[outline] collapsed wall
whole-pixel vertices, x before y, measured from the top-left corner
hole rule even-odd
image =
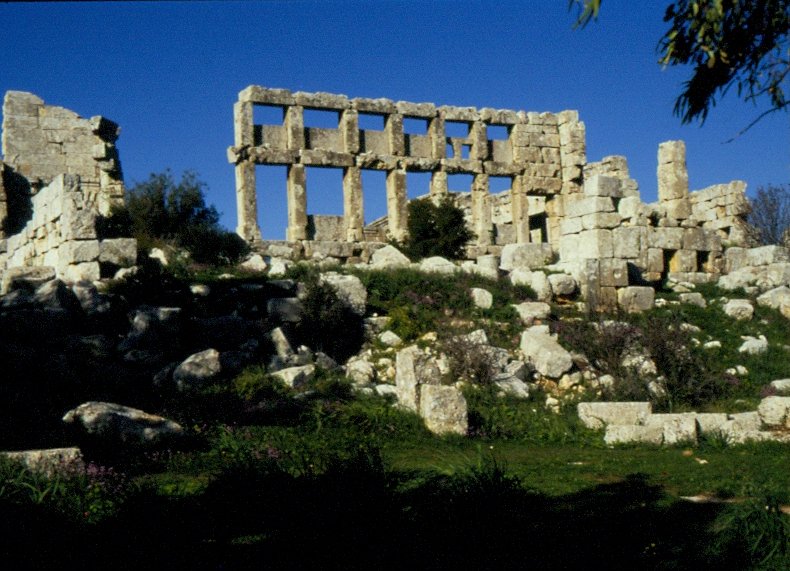
[[[128,238],[101,240],[98,224],[102,216],[108,214],[113,205],[123,203],[124,188],[116,144],[120,129],[118,125],[100,116],[84,119],[68,109],[47,105],[37,96],[27,92],[8,91],[3,99],[2,158],[0,162],[0,274],[11,268],[35,266],[52,266],[58,277],[66,281],[95,280],[121,267],[133,264],[136,258],[136,242]]]
[[[695,283],[711,281],[723,272],[723,247],[747,244],[745,184],[739,180],[690,193],[683,141],[662,142],[658,152],[658,203],[643,204],[624,157],[607,157],[596,163],[586,163],[585,128],[576,111],[545,113],[446,106],[321,93],[309,93],[250,86],[241,92],[234,108],[235,143],[228,151],[229,161],[235,165],[239,234],[265,254],[353,259],[366,251],[366,244],[406,237],[407,171],[430,172],[430,198],[453,195],[475,237],[467,246],[467,257],[502,254],[503,248],[515,245],[544,257],[547,245],[559,259],[559,267],[575,276],[592,307],[605,308],[633,305],[637,297],[652,300],[652,287],[668,278]],[[284,165],[287,169],[286,192],[288,213],[287,240],[279,243],[262,241],[257,217],[256,165]],[[343,169],[343,216],[307,216],[308,173],[310,167]],[[361,171],[368,169],[386,171],[387,215],[365,226]],[[313,127],[305,122],[305,112],[312,110],[332,113],[331,126]],[[450,192],[447,178],[458,173],[473,177],[469,191]],[[276,118],[263,125],[255,121],[257,106],[277,110]],[[494,194],[489,192],[491,177],[506,177],[508,190]],[[379,129],[370,129],[370,117],[379,118]]]

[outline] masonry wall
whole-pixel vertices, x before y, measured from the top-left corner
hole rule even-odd
[[[492,207],[496,202],[489,192],[489,178],[497,175],[510,180],[508,221],[513,240],[524,244],[536,239],[556,242],[559,238],[557,221],[539,235],[530,226],[530,216],[552,212],[546,204],[556,195],[581,191],[582,167],[586,161],[584,125],[573,110],[557,114],[447,106],[380,99],[354,98],[334,94],[293,92],[285,90],[251,86],[242,91],[234,108],[235,143],[228,151],[229,161],[236,166],[238,234],[253,242],[262,237],[257,219],[255,165],[286,165],[288,172],[286,189],[272,189],[272,192],[286,192],[288,203],[288,241],[309,240],[306,208],[309,185],[305,167],[331,167],[343,169],[344,212],[344,241],[355,242],[381,238],[380,225],[365,231],[361,170],[368,169],[386,171],[387,215],[386,238],[404,238],[406,231],[406,171],[431,172],[430,195],[438,197],[448,194],[448,175],[470,174],[473,181],[469,190],[470,225],[477,236],[471,253],[484,254],[496,243]],[[325,128],[305,126],[305,110],[319,110],[335,114],[337,127]],[[276,108],[283,120],[265,126],[253,121],[256,106]],[[359,128],[364,115],[378,118],[382,129]],[[424,126],[421,133],[409,132],[403,126],[408,120]]]
[[[59,278],[69,282],[107,277],[120,267],[132,265],[136,262],[136,240],[129,238],[101,240],[97,228],[98,217],[108,213],[112,205],[123,201],[124,189],[115,141],[119,133],[118,125],[99,116],[87,120],[64,108],[45,105],[39,97],[26,92],[8,91],[3,102],[2,145],[3,159],[0,163],[0,274],[12,267],[52,266]]]

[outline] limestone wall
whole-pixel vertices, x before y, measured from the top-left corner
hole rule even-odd
[[[58,277],[66,281],[94,280],[111,275],[119,267],[133,265],[136,260],[136,241],[130,238],[101,240],[96,226],[99,216],[108,213],[112,205],[123,201],[124,189],[115,142],[119,133],[118,125],[99,116],[87,120],[64,108],[45,105],[41,99],[31,93],[8,91],[3,102],[2,144],[3,159],[0,163],[0,275],[10,268],[37,266],[52,266]]]
[[[78,175],[87,201],[96,205],[100,213],[107,214],[112,203],[123,200],[124,191],[118,153],[115,144],[120,130],[118,125],[100,116],[84,119],[72,111],[60,107],[45,105],[44,101],[31,93],[9,90],[5,95],[3,105],[2,142],[2,153],[6,168],[26,180],[32,193],[49,184],[60,174]]]
[[[287,165],[288,241],[308,240],[306,208],[309,185],[305,167],[343,168],[344,217],[344,241],[357,242],[380,236],[379,227],[365,232],[361,170],[366,169],[386,171],[387,217],[387,237],[401,239],[406,233],[406,171],[431,172],[430,195],[441,196],[448,193],[448,176],[455,174],[473,175],[469,196],[470,225],[475,233],[477,253],[486,253],[492,245],[494,224],[510,224],[506,238],[520,243],[559,240],[558,222],[546,225],[540,217],[542,231],[537,233],[530,226],[530,216],[542,217],[552,210],[545,205],[556,194],[580,192],[585,154],[585,130],[575,111],[565,111],[558,114],[448,106],[381,99],[349,98],[343,95],[299,92],[251,86],[242,91],[234,107],[235,143],[228,151],[229,161],[236,165],[238,234],[251,241],[259,240],[261,235],[256,215],[257,207],[255,164]],[[494,223],[491,208],[499,202],[489,194],[489,183],[492,176],[509,178],[509,210]],[[277,108],[275,124],[257,124],[254,120],[256,107]],[[332,126],[313,127],[306,118],[311,110],[330,114]],[[368,120],[376,119],[381,128],[369,128]]]

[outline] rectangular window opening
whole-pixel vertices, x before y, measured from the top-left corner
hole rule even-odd
[[[412,200],[426,196],[430,193],[430,186],[432,173],[428,172],[415,172],[409,171],[406,175],[407,196],[409,200]]]
[[[470,174],[450,174],[448,177],[448,191],[452,193],[469,193],[473,184],[474,176]]]
[[[495,194],[511,190],[512,184],[512,177],[498,176],[489,176],[489,194]]]
[[[337,129],[339,126],[339,112],[330,110],[316,109],[304,109],[303,119],[304,127],[309,128]]]
[[[547,216],[545,212],[529,216],[530,242],[547,243],[548,241],[548,237]]]
[[[387,175],[386,171],[365,169],[361,169],[361,181],[363,193],[364,217],[364,224],[367,225],[384,217],[387,215],[386,184],[386,179]]]
[[[403,126],[404,134],[409,135],[415,135],[424,136],[428,134],[428,120],[419,118],[404,117],[403,122]]]
[[[490,140],[508,140],[510,132],[510,127],[506,125],[501,125],[491,124],[486,127],[487,138]]]
[[[256,165],[256,181],[257,217],[263,240],[285,240],[287,224],[287,167],[279,165]]]
[[[469,123],[452,121],[445,121],[445,136],[455,138],[468,138],[470,131],[471,126]]]
[[[362,113],[358,113],[358,126],[360,130],[368,130],[383,131],[385,127],[385,115]]]
[[[309,240],[334,241],[345,241],[343,186],[343,169],[327,167],[306,167],[305,174],[306,184],[308,221],[307,236]]]
[[[285,112],[285,108],[281,106],[265,105],[253,105],[253,121],[255,125],[267,125],[282,126],[284,122]]]

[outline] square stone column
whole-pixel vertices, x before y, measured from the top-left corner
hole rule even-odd
[[[476,244],[480,246],[487,246],[491,244],[491,212],[489,194],[489,175],[485,174],[475,174],[471,190],[472,206],[471,205],[473,230],[477,235]]]
[[[253,162],[243,161],[235,166],[237,210],[237,234],[248,241],[261,240],[261,233],[257,219],[256,174],[255,170],[256,166]]]
[[[658,196],[660,205],[664,208],[670,218],[681,220],[689,217],[691,213],[685,146],[683,141],[665,141],[659,145],[657,174],[658,182]]]
[[[517,175],[512,178],[511,192],[511,209],[513,224],[516,234],[516,240],[518,244],[528,243],[530,240],[529,215],[528,201],[524,184],[524,175]]]
[[[470,125],[469,134],[469,138],[471,145],[470,158],[473,160],[487,160],[489,155],[487,132],[486,124],[481,121],[476,121]]]
[[[303,107],[299,106],[288,106],[286,112],[284,122],[286,130],[287,142],[287,148],[290,150],[299,150],[305,148],[304,118]]]
[[[429,122],[429,132],[431,140],[431,146],[432,158],[437,160],[446,158],[446,139],[444,118],[440,115],[438,115]]]
[[[406,236],[408,232],[407,227],[407,201],[406,178],[406,171],[401,169],[388,171],[386,182],[388,227],[390,236],[394,239],[399,240],[403,240]]]
[[[386,116],[385,123],[385,131],[388,143],[390,154],[396,156],[403,156],[405,153],[405,141],[403,127],[403,116],[398,113],[393,113]]]
[[[430,195],[435,200],[439,200],[448,195],[448,182],[447,173],[443,171],[434,171],[431,176],[430,189]]]
[[[360,141],[359,136],[359,130],[358,111],[351,109],[341,112],[340,125],[341,135],[344,151],[345,153],[355,154],[359,152]]]
[[[239,101],[234,104],[234,143],[237,148],[246,145],[254,146],[254,133],[253,110],[253,104],[248,102],[243,102]]]
[[[287,199],[288,225],[286,235],[286,239],[290,241],[303,240],[307,238],[307,212],[306,179],[305,167],[300,164],[293,164],[288,167],[287,182]]]
[[[344,220],[345,224],[346,240],[350,242],[359,241],[363,241],[364,216],[363,197],[361,175],[361,170],[357,167],[347,167],[344,172],[343,183],[344,205]]]

